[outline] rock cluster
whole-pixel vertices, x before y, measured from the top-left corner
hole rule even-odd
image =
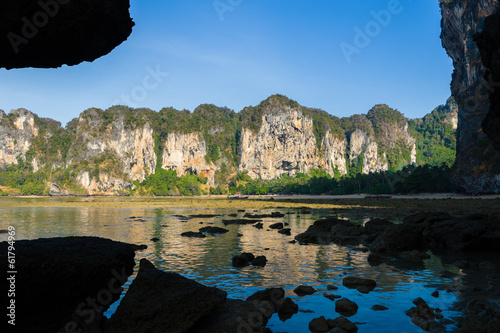
[[[452,216],[447,213],[437,212],[420,212],[406,217],[401,224],[394,224],[389,221],[381,219],[372,219],[363,226],[333,217],[317,221],[303,233],[296,236],[295,239],[302,243],[309,243],[366,244],[374,252],[390,252],[401,253],[409,257],[419,257],[419,253],[411,252],[402,252],[415,250],[422,251],[434,248],[460,250],[500,250],[500,218],[481,217],[479,222],[476,217],[461,218]],[[381,257],[374,256],[369,259],[375,263],[382,261]]]
[[[232,265],[235,267],[244,267],[250,265],[263,267],[267,264],[267,260],[265,256],[255,256],[254,254],[250,253],[242,253],[240,254],[232,257]]]

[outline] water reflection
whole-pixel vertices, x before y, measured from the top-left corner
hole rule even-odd
[[[335,293],[359,303],[359,312],[350,320],[360,323],[358,332],[422,332],[405,316],[404,311],[412,307],[411,301],[417,297],[423,297],[432,306],[447,310],[457,298],[453,293],[443,293],[439,299],[429,296],[436,289],[431,286],[449,281],[440,276],[445,267],[438,257],[433,256],[419,269],[382,264],[376,267],[370,266],[367,261],[367,254],[354,247],[331,245],[302,245],[290,243],[294,236],[306,230],[309,225],[321,216],[328,216],[332,212],[325,210],[306,212],[290,209],[281,209],[286,215],[282,218],[263,218],[264,228],[259,230],[251,225],[224,225],[222,220],[228,218],[228,214],[237,214],[237,218],[242,218],[244,213],[226,209],[139,209],[117,208],[17,208],[0,208],[0,229],[6,229],[10,224],[16,227],[18,239],[34,239],[44,237],[75,236],[98,236],[129,243],[149,245],[147,249],[137,253],[136,259],[147,258],[162,270],[177,272],[204,284],[215,286],[225,290],[233,298],[244,298],[262,288],[277,286],[285,288],[287,296],[292,297],[301,310],[309,310],[313,313],[300,313],[283,323],[276,316],[270,319],[269,326],[273,331],[286,332],[306,332],[309,320],[322,315],[328,318],[337,318],[334,303],[322,295],[328,284],[340,287]],[[347,274],[375,279],[379,285],[373,292],[366,294],[342,286],[342,280]],[[268,263],[265,268],[256,267],[234,268],[231,264],[231,256],[243,252],[249,252],[267,257]],[[209,236],[205,238],[189,238],[179,236],[185,231],[195,231],[209,225],[227,228],[230,232],[217,236]],[[292,291],[299,284],[313,285],[319,292],[308,296],[298,298]],[[273,222],[285,222],[293,234],[288,237],[268,228]],[[221,216],[207,218],[199,217],[183,221],[178,215],[213,214]],[[390,310],[378,312],[369,309],[376,304],[386,305]],[[448,318],[454,314],[445,310],[444,315]],[[0,241],[6,240],[7,235],[0,235]],[[262,210],[258,213],[270,213],[272,210]],[[116,303],[108,313],[113,313]],[[361,217],[360,224],[367,218]],[[160,239],[155,243],[152,238]]]

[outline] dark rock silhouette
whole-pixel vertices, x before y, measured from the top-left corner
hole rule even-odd
[[[225,302],[227,293],[214,287],[208,287],[183,277],[179,274],[157,270],[152,263],[145,259],[141,259],[139,273],[130,286],[128,291],[122,300],[114,315],[110,318],[106,326],[106,333],[118,332],[122,333],[161,332],[185,332],[193,326],[196,321],[207,315],[213,310],[221,307]]]
[[[137,247],[133,245],[95,237],[68,237],[32,240],[20,240],[15,243],[16,265],[17,274],[15,278],[16,292],[16,325],[11,327],[11,332],[33,333],[53,332],[66,327],[71,331],[99,331],[104,317],[102,313],[108,309],[110,305],[120,297],[121,287],[133,272],[135,251]],[[7,243],[3,241],[0,245],[0,268],[7,273]],[[8,280],[3,279],[4,286]]]
[[[75,65],[85,61],[92,61],[110,52],[129,37],[134,25],[129,13],[129,0],[123,0],[53,1],[19,0],[3,2],[0,14],[0,33],[3,37],[0,41],[0,66],[8,69],[15,68],[35,67],[42,68],[55,68],[64,65]]]

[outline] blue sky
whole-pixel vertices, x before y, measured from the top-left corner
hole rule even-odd
[[[245,106],[256,105],[274,93],[284,94],[305,106],[319,108],[339,117],[367,112],[374,104],[385,103],[411,118],[422,117],[449,97],[452,65],[440,43],[440,12],[437,0],[309,0],[131,0],[131,14],[136,24],[132,35],[111,53],[93,62],[56,69],[34,69],[0,70],[0,108],[7,112],[15,108],[24,107],[43,117],[48,117],[66,123],[89,107],[107,108],[114,104],[127,104],[134,107],[148,107],[157,111],[164,107],[193,110],[198,104],[209,103],[239,111]]]

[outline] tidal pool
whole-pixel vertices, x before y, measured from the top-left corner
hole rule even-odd
[[[461,273],[456,267],[443,264],[438,256],[433,255],[421,265],[402,265],[383,264],[374,268],[367,263],[368,254],[357,247],[330,245],[304,245],[290,243],[296,235],[306,230],[315,220],[333,214],[329,209],[313,209],[306,211],[302,209],[281,208],[239,211],[234,209],[133,208],[59,207],[1,207],[0,212],[0,230],[15,226],[18,240],[70,236],[96,236],[129,243],[147,245],[148,249],[136,252],[136,262],[145,257],[161,270],[175,272],[209,286],[215,286],[227,292],[230,298],[244,299],[259,290],[269,287],[282,287],[299,307],[299,313],[282,322],[275,313],[266,325],[274,332],[309,332],[308,323],[314,318],[322,316],[333,319],[339,316],[335,311],[335,303],[322,295],[330,284],[339,288],[327,291],[355,301],[359,307],[358,313],[348,319],[357,324],[360,332],[424,332],[411,322],[404,312],[414,306],[411,301],[420,296],[432,307],[443,309],[443,317],[452,319],[461,315],[450,308],[458,299],[454,293],[441,291],[438,298],[431,296],[438,286],[449,283],[460,283]],[[250,225],[223,225],[222,219],[242,218],[245,213],[270,213],[274,211],[285,213],[283,218],[263,218],[264,229],[258,229]],[[268,261],[265,267],[234,268],[231,264],[231,257],[242,252],[250,252],[256,255],[265,255]],[[368,295],[342,286],[342,278],[353,275],[377,280],[377,288]],[[179,236],[185,231],[196,231],[205,226],[217,226],[229,229],[229,233],[203,238],[189,238]],[[292,290],[301,284],[313,286],[318,292],[308,296],[298,297]],[[286,236],[266,227],[275,222],[287,223],[292,236]],[[213,214],[218,216],[192,218],[184,221],[180,216]],[[375,311],[370,308],[374,305],[384,305],[389,309],[385,311]],[[446,270],[458,273],[450,278],[443,278],[442,273]],[[120,301],[111,306],[106,315],[111,317]],[[123,295],[137,273],[138,264],[134,274],[128,280]],[[0,234],[0,241],[6,241],[7,234]],[[229,218],[228,214],[238,214]],[[159,238],[154,243],[151,238]]]

